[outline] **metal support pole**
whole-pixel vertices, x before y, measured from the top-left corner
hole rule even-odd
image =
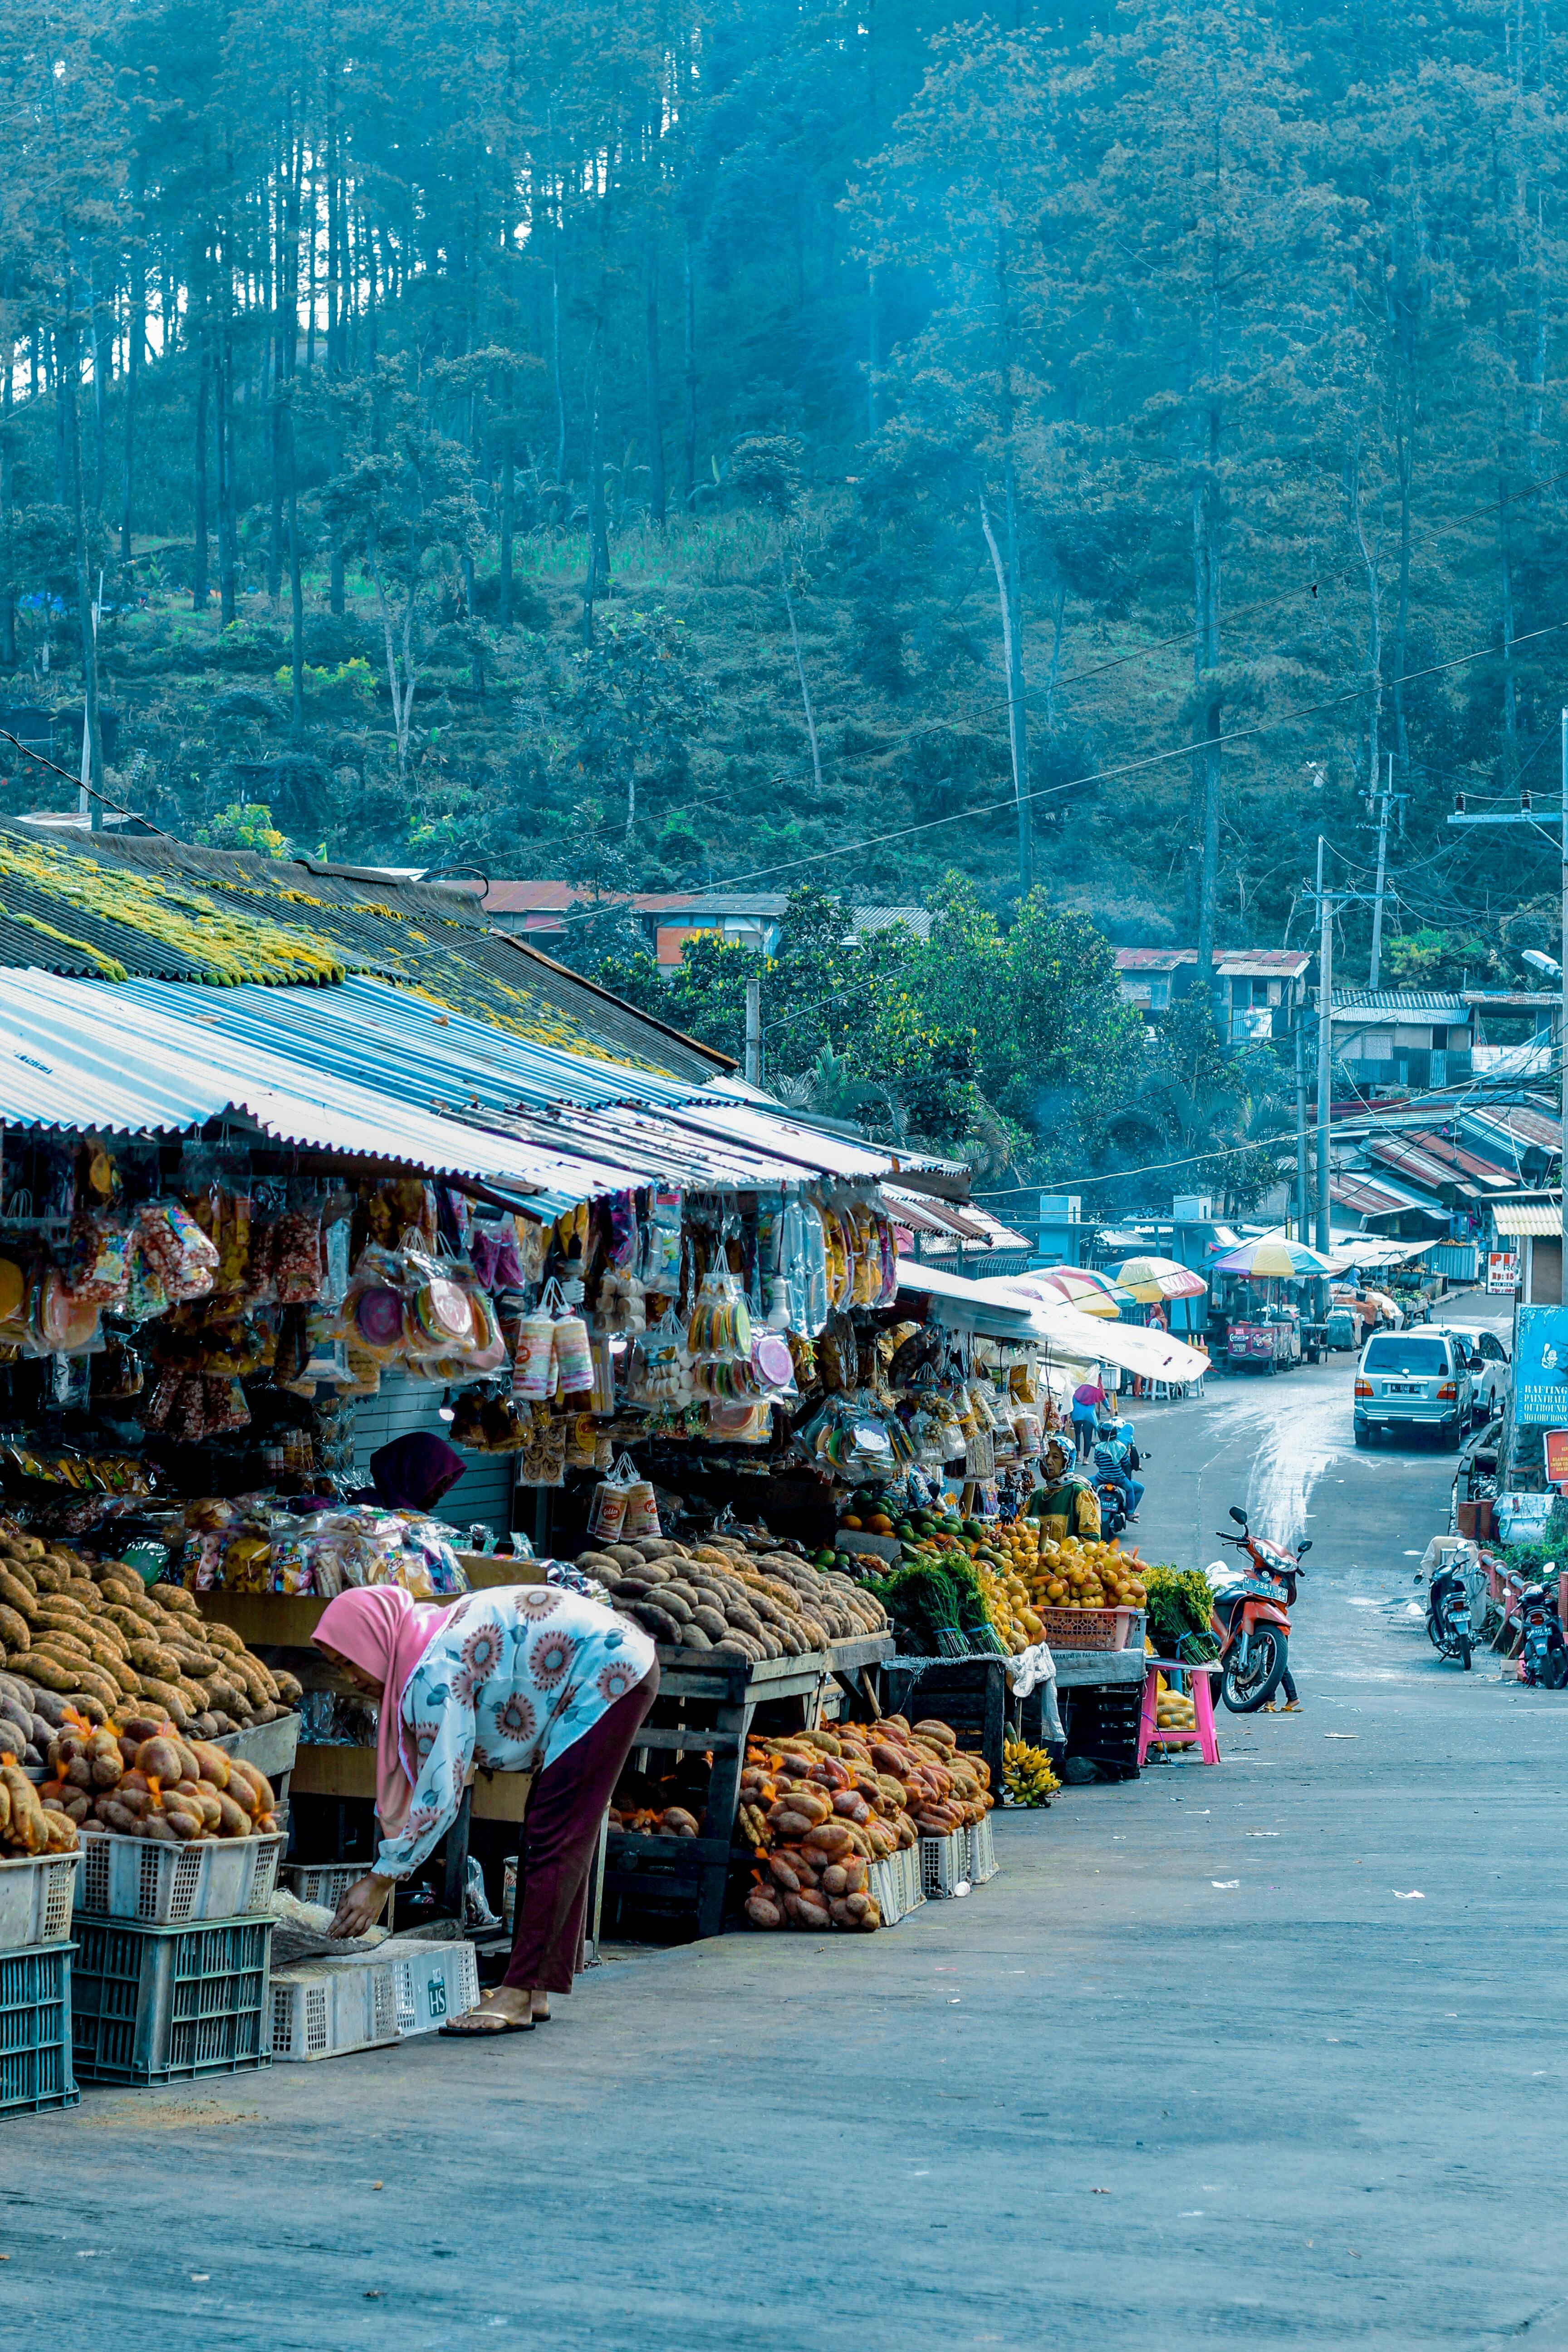
[[[1561,1057],[1562,1118],[1560,1182],[1561,1192],[1560,1226],[1562,1276],[1559,1297],[1568,1302],[1568,707],[1562,711],[1562,762],[1563,791],[1562,823],[1562,853],[1563,937],[1560,950],[1563,966],[1563,1003],[1560,1016],[1559,1053]]]
[[[753,1087],[761,1087],[761,1020],[760,979],[753,977],[746,982],[746,1013],[744,1074],[747,1084]]]
[[[1319,1041],[1317,1143],[1317,1247],[1325,1254],[1330,1246],[1331,1213],[1329,1150],[1332,1007],[1332,936],[1333,903],[1327,896],[1321,896]]]

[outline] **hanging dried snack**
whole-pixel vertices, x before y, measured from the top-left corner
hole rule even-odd
[[[302,1207],[287,1211],[272,1227],[272,1276],[275,1296],[281,1305],[315,1303],[321,1297],[324,1269],[321,1219],[317,1208]]]

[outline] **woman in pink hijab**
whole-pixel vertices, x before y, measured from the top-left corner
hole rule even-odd
[[[580,1948],[591,1859],[604,1813],[658,1685],[654,1644],[646,1633],[599,1601],[548,1583],[471,1592],[454,1605],[416,1605],[400,1586],[346,1591],[324,1610],[313,1638],[355,1685],[378,1700],[377,1811],[383,1834],[374,1870],[346,1893],[331,1925],[335,1936],[359,1935],[377,1921],[392,1886],[421,1865],[456,1818],[472,1767],[534,1774],[523,1833],[521,1892],[511,1961],[502,1984],[446,2032],[467,2037],[527,2030],[549,2017],[549,1993],[569,1993]]]

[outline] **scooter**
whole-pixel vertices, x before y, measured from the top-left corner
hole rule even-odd
[[[1426,1632],[1440,1657],[1458,1660],[1464,1672],[1471,1670],[1474,1627],[1468,1592],[1462,1578],[1453,1570],[1444,1570],[1432,1576],[1427,1597]]]
[[[1289,1629],[1289,1609],[1294,1605],[1301,1556],[1311,1548],[1310,1539],[1302,1539],[1294,1552],[1264,1538],[1250,1536],[1246,1513],[1233,1506],[1228,1516],[1242,1528],[1239,1537],[1218,1531],[1219,1539],[1244,1553],[1248,1563],[1238,1580],[1215,1589],[1210,1628],[1219,1644],[1220,1696],[1233,1713],[1256,1712],[1268,1702],[1286,1674]]]
[[[1518,1662],[1519,1679],[1522,1684],[1559,1690],[1568,1683],[1568,1646],[1557,1612],[1552,1589],[1541,1582],[1527,1586],[1520,1596],[1520,1614],[1523,1638]]]

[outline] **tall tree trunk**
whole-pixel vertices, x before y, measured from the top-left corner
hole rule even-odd
[[[132,234],[129,256],[130,292],[126,367],[122,395],[124,406],[121,556],[122,564],[129,565],[132,556],[132,511],[135,446],[136,400],[146,335],[146,252],[140,227],[143,189],[139,171],[132,189]]]
[[[513,601],[513,539],[515,528],[515,457],[510,418],[507,425],[503,459],[500,529],[500,625],[509,629],[512,623]]]
[[[205,610],[208,599],[208,415],[210,394],[210,342],[205,321],[199,331],[195,435],[193,605],[197,612]]]
[[[1010,453],[1005,464],[1002,543],[998,539],[987,500],[982,492],[980,509],[983,530],[993,564],[998,595],[1007,690],[1010,748],[1016,814],[1019,896],[1026,898],[1032,888],[1032,828],[1029,799],[1029,755],[1020,622],[1021,614],[1016,540],[1016,499],[1012,459]]]
[[[69,433],[72,458],[75,559],[85,694],[85,724],[88,742],[89,783],[96,797],[89,803],[89,821],[93,830],[100,828],[102,793],[104,786],[93,604],[88,562],[85,491],[74,359],[71,371]]]
[[[795,604],[789,580],[782,524],[778,530],[777,551],[780,579],[789,623],[795,661],[809,740],[815,785],[819,798],[824,788],[817,731],[797,625]]]
[[[689,513],[693,506],[696,488],[697,398],[694,264],[689,235],[685,245],[683,271],[684,313],[684,369],[685,425],[683,446],[683,500]]]
[[[218,515],[221,621],[224,627],[231,625],[237,617],[236,571],[237,499],[234,478],[235,445],[233,413],[233,345],[230,323],[226,317],[221,345],[217,383]]]
[[[657,239],[649,236],[645,257],[645,320],[647,423],[649,455],[649,501],[653,520],[662,530],[666,521],[667,495],[662,426],[658,316],[659,269]]]
[[[868,410],[868,438],[875,440],[879,426],[878,381],[879,366],[878,299],[875,269],[868,264],[868,354],[867,375]]]
[[[1499,521],[1504,678],[1505,758],[1510,777],[1517,771],[1518,737],[1514,646],[1515,631],[1511,572],[1510,524],[1508,496],[1500,465],[1499,482]]]
[[[287,412],[288,521],[291,604],[291,740],[297,751],[303,749],[305,737],[302,576],[298,515],[297,458],[291,403]]]
[[[562,298],[559,246],[559,225],[557,221],[552,252],[552,302],[551,323],[552,379],[557,417],[557,436],[553,478],[558,484],[564,481],[566,460],[566,409],[563,366],[561,301]]]
[[[1409,751],[1404,689],[1409,606],[1411,552],[1411,505],[1413,466],[1413,432],[1407,428],[1400,436],[1397,452],[1400,511],[1399,571],[1393,665],[1393,698],[1395,746],[1403,779],[1407,780]]]
[[[583,592],[584,644],[592,643],[595,606],[598,596],[607,587],[609,575],[606,525],[604,504],[603,467],[600,457],[600,399],[598,331],[595,327],[590,370],[590,431],[588,458],[588,560]]]
[[[93,378],[94,435],[94,492],[92,504],[95,514],[102,513],[106,479],[106,407],[104,393],[104,373],[99,320],[99,307],[93,279],[89,273],[88,288],[88,321],[89,345]]]

